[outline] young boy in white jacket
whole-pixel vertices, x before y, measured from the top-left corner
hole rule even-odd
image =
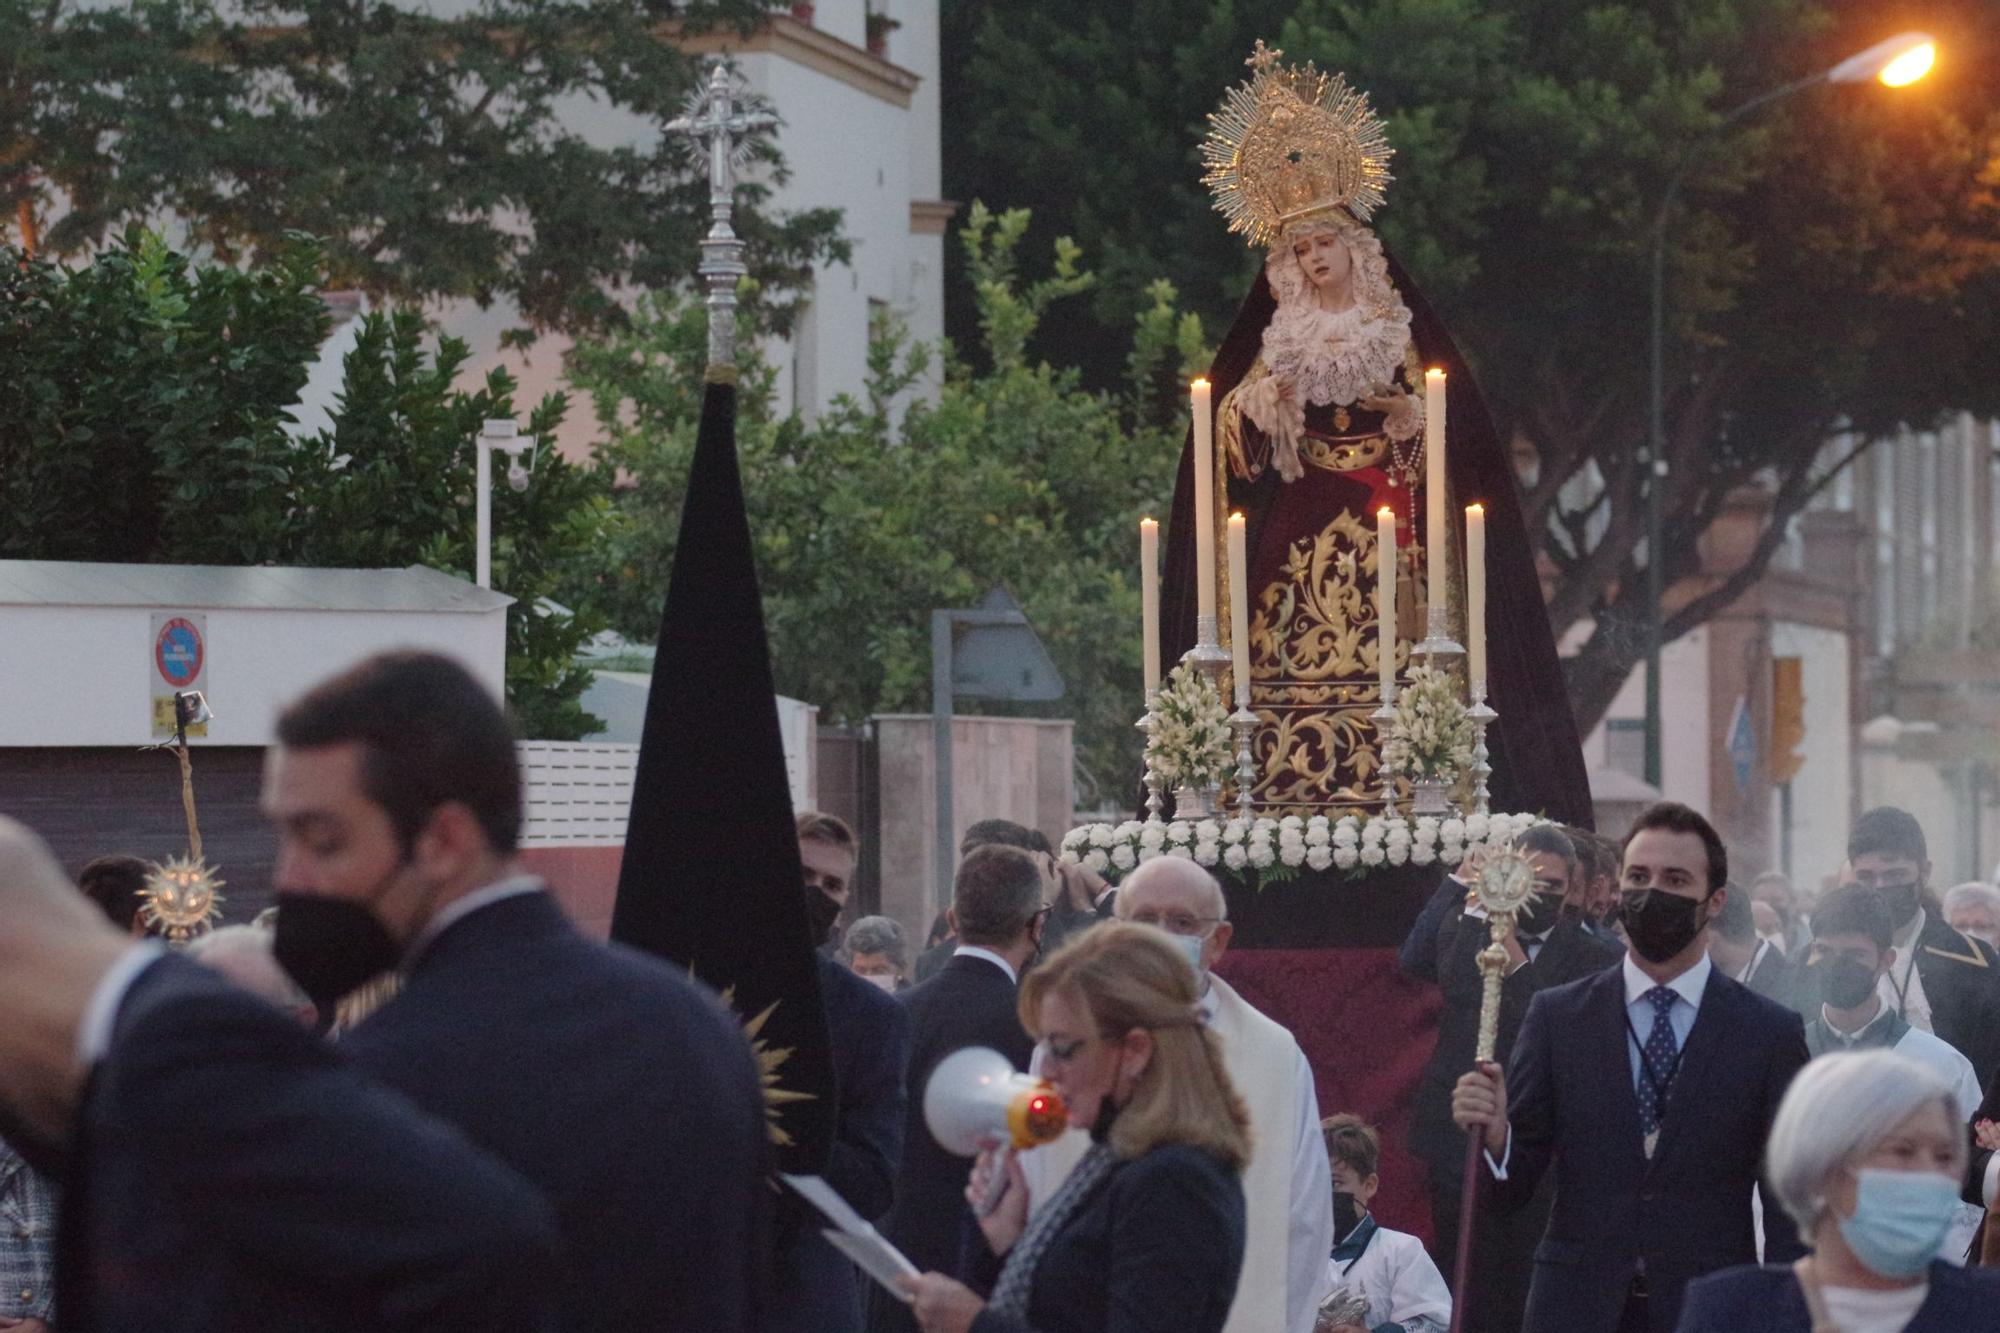
[[[1333,1181],[1336,1241],[1328,1262],[1325,1292],[1329,1297],[1338,1288],[1367,1297],[1366,1323],[1331,1323],[1323,1320],[1316,1333],[1444,1333],[1451,1320],[1451,1295],[1440,1273],[1417,1236],[1380,1227],[1367,1210],[1379,1187],[1379,1141],[1375,1130],[1353,1114],[1339,1114],[1320,1122]]]

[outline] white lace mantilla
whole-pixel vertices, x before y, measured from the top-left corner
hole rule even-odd
[[[1346,406],[1393,387],[1410,341],[1410,314],[1399,300],[1392,305],[1353,306],[1341,312],[1327,311],[1312,303],[1281,304],[1262,336],[1262,356],[1268,370],[1293,386],[1307,404]]]

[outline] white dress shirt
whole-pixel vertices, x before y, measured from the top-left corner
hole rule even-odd
[[[1886,1004],[1896,1009],[1912,1027],[1927,1032],[1933,1031],[1932,1010],[1923,988],[1920,970],[1917,964],[1918,943],[1926,923],[1926,914],[1921,908],[1910,923],[1895,935],[1893,942],[1898,955],[1894,963],[1878,984],[1878,990]]]
[[[1005,958],[996,952],[977,945],[960,945],[954,949],[953,957],[966,956],[984,959],[1002,970],[1011,982],[1017,985],[1019,980],[1017,969]]]

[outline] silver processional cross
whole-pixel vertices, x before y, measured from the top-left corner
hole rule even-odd
[[[745,136],[778,123],[774,115],[737,106],[735,79],[725,62],[716,60],[705,83],[690,96],[681,115],[666,125],[667,132],[685,134],[708,151],[712,225],[701,243],[703,257],[698,270],[706,281],[709,342],[709,372],[734,374],[736,285],[747,271],[741,259],[742,243],[731,225],[735,173],[745,157]]]

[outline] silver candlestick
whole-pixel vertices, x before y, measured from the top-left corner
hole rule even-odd
[[[1149,824],[1161,822],[1164,800],[1161,778],[1153,768],[1149,752],[1143,760],[1144,772],[1143,781],[1149,793],[1146,803]],[[1136,725],[1147,738],[1147,750],[1150,751],[1151,739],[1157,724],[1157,707],[1158,691],[1148,691],[1146,712]]]
[[[1476,729],[1472,769],[1475,779],[1474,810],[1483,816],[1489,813],[1489,781],[1493,770],[1489,761],[1490,755],[1486,739],[1488,726],[1497,719],[1497,712],[1486,703],[1484,687],[1482,683],[1474,687],[1472,706],[1466,714]]]
[[[1222,673],[1230,666],[1232,659],[1230,651],[1219,644],[1218,618],[1213,614],[1197,617],[1197,643],[1184,654],[1182,660],[1191,663],[1216,681],[1219,691]]]
[[[1394,705],[1395,693],[1392,685],[1384,696],[1384,700],[1370,716],[1376,725],[1379,768],[1382,780],[1382,799],[1385,817],[1393,818],[1396,814],[1394,771],[1388,759],[1388,746],[1397,724],[1397,713]]]
[[[1252,740],[1260,718],[1245,704],[1230,715],[1228,721],[1236,733],[1236,768],[1238,813],[1247,830],[1253,818],[1253,798],[1255,778],[1255,769]]]
[[[1451,639],[1447,608],[1440,606],[1432,606],[1427,609],[1426,637],[1413,646],[1412,653],[1425,655],[1434,659],[1439,656],[1462,655],[1465,651],[1462,645]],[[1430,665],[1437,666],[1437,662],[1433,660]]]

